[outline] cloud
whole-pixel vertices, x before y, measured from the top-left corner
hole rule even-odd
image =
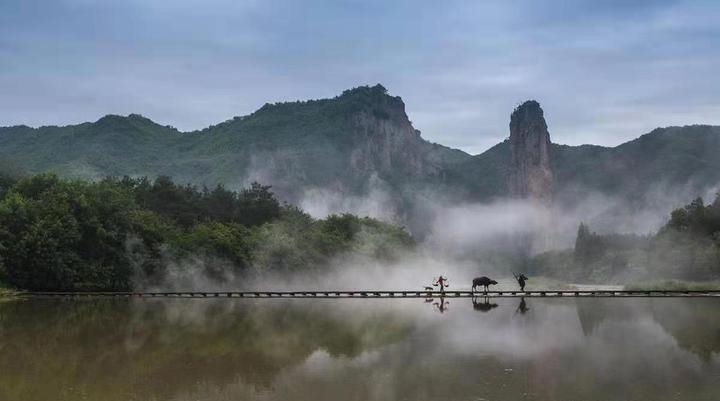
[[[717,51],[720,5],[704,1],[575,2],[570,6],[553,2],[420,2],[242,1],[95,1],[91,0],[27,1],[9,0],[0,4],[0,87],[0,125],[25,124],[31,125],[66,124],[96,120],[101,114],[137,112],[184,130],[198,129],[234,116],[250,113],[266,102],[331,97],[352,86],[382,82],[392,93],[403,96],[411,118],[427,139],[478,154],[507,136],[508,114],[517,103],[530,97],[542,101],[553,137],[557,143],[616,145],[659,126],[704,123],[720,124],[717,106],[720,82],[714,77],[720,56]]]

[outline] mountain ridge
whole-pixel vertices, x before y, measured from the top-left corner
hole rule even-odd
[[[333,98],[266,104],[254,112],[194,131],[180,131],[169,125],[162,125],[138,113],[125,116],[110,114],[96,120],[73,125],[30,127],[26,125],[0,127],[0,157],[29,173],[50,171],[74,178],[97,179],[110,175],[168,175],[181,182],[211,186],[219,184],[237,188],[255,179],[273,185],[280,194],[292,202],[305,188],[321,187],[347,194],[363,194],[378,178],[396,190],[404,186],[437,188],[457,194],[460,199],[481,200],[508,196],[509,150],[508,139],[476,155],[425,140],[409,120],[402,97],[389,95],[381,84],[350,89]],[[658,128],[615,147],[586,144],[574,146],[550,143],[553,158],[551,162],[560,188],[583,187],[613,195],[634,188],[646,189],[650,183],[665,181],[673,185],[692,182],[697,188],[720,183],[720,163],[715,156],[720,150],[720,127],[696,124]]]
[[[33,126],[25,124],[8,125],[0,126],[0,136],[3,130],[24,130],[31,131],[72,128],[80,127],[95,124],[106,118],[118,117],[120,119],[125,119],[140,118],[149,122],[158,127],[171,130],[177,133],[181,136],[185,135],[201,133],[224,124],[237,120],[241,120],[254,114],[255,112],[246,115],[236,116],[222,122],[199,129],[184,131],[179,130],[173,126],[168,124],[162,124],[147,117],[139,113],[132,112],[126,115],[112,113],[106,114],[94,121],[85,121],[73,124],[59,125],[49,125]],[[674,125],[661,127],[659,126],[637,137],[618,144],[613,146],[601,145],[589,143],[584,143],[575,145],[558,143],[553,142],[553,144],[561,147],[580,148],[591,147],[595,148],[610,149],[616,148],[637,140],[645,136],[655,134],[659,131],[670,130],[679,130],[697,127],[708,128],[719,128],[720,126],[708,124],[687,124],[685,125]],[[449,147],[438,142],[433,142],[426,139],[431,144],[446,148],[466,155],[472,157],[479,156],[507,140],[507,138],[502,141],[479,153],[473,154],[467,152],[461,149]],[[282,104],[292,104],[296,102],[282,102]],[[317,99],[308,101],[330,100],[328,99]]]
[[[5,131],[17,130],[28,131],[42,131],[59,129],[78,128],[94,125],[107,118],[118,118],[118,120],[126,120],[134,118],[141,118],[160,128],[176,132],[180,136],[199,134],[237,119],[241,120],[255,113],[242,116],[237,116],[219,123],[197,130],[181,131],[171,125],[164,125],[153,120],[139,113],[132,113],[125,115],[111,113],[105,115],[94,121],[86,121],[74,124],[60,125],[44,125],[35,127],[23,124],[0,126],[0,136]],[[682,130],[694,128],[716,129],[720,128],[720,126],[708,124],[689,124],[685,125],[675,125],[663,127],[657,127],[648,132],[637,137],[626,141],[614,146],[610,146],[587,143],[575,145],[557,143],[553,142],[552,145],[557,147],[579,149],[595,148],[604,150],[613,149],[632,143],[644,137],[668,130]],[[425,139],[432,145],[450,150],[456,153],[471,157],[481,156],[496,147],[508,141],[507,137],[506,139],[494,145],[480,153],[474,154],[436,142]]]

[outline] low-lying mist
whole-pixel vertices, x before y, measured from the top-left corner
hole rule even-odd
[[[639,234],[643,235],[655,232],[667,222],[670,212],[699,196],[711,200],[720,189],[717,185],[698,192],[690,185],[680,186],[658,185],[646,193],[632,198],[606,195],[599,192],[577,188],[557,195],[554,203],[550,205],[528,199],[503,198],[485,202],[468,202],[426,189],[421,191],[402,190],[403,199],[411,198],[412,209],[404,211],[398,196],[390,192],[387,185],[373,184],[365,196],[349,195],[329,189],[312,189],[305,192],[299,203],[301,208],[316,218],[323,218],[333,214],[349,213],[378,219],[407,226],[415,238],[421,239],[423,246],[448,255],[461,257],[485,250],[512,250],[530,254],[572,247],[580,223],[586,223],[599,233]]]
[[[402,212],[402,205],[385,184],[377,180],[364,197],[324,188],[307,189],[298,203],[302,209],[317,219],[346,212],[407,226],[417,242],[413,249],[398,251],[390,258],[377,258],[363,250],[363,244],[372,244],[379,239],[360,238],[358,247],[332,259],[327,266],[308,266],[301,270],[269,270],[257,265],[251,272],[233,273],[233,269],[217,269],[225,272],[221,279],[207,277],[207,267],[227,264],[216,258],[197,257],[173,262],[166,280],[158,288],[181,290],[210,289],[299,290],[347,290],[358,289],[381,290],[422,289],[440,275],[450,278],[450,289],[469,289],[472,278],[487,275],[499,281],[498,289],[516,288],[511,272],[527,268],[528,258],[551,251],[573,249],[580,222],[587,224],[599,233],[653,234],[667,222],[670,211],[685,204],[698,195],[710,197],[717,188],[707,188],[702,194],[692,193],[690,187],[672,189],[660,187],[639,197],[642,202],[631,202],[623,198],[609,196],[595,192],[574,190],[572,195],[559,193],[555,203],[548,205],[530,200],[498,199],[487,202],[454,202],[450,197],[424,190],[414,195],[415,204],[411,211]],[[286,241],[287,236],[278,234],[275,238],[286,248],[302,245]],[[403,199],[413,198],[405,190]],[[608,279],[615,283],[621,279]]]

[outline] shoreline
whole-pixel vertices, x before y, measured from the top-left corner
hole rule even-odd
[[[13,298],[17,298],[20,293],[19,291],[13,289],[5,288],[0,288],[0,300],[10,299]]]

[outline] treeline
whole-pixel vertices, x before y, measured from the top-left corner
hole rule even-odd
[[[169,177],[107,179],[97,182],[65,180],[52,175],[38,175],[18,180],[7,178],[0,179],[0,280],[17,288],[32,290],[128,290],[137,286],[156,285],[166,279],[169,267],[201,269],[204,277],[221,281],[232,275],[269,271],[280,271],[323,268],[335,257],[345,252],[359,252],[374,257],[392,257],[397,250],[412,246],[413,240],[404,229],[371,219],[345,214],[316,220],[293,206],[282,204],[274,197],[270,187],[254,183],[248,188],[235,192],[220,186],[212,189],[176,184]],[[198,263],[183,263],[191,259]]]
[[[589,227],[582,222],[579,227],[573,250],[548,252],[535,257],[531,264],[534,272],[569,279],[595,281],[606,281],[613,278],[623,282],[645,279],[720,280],[720,193],[712,203],[706,205],[702,198],[697,198],[684,207],[672,211],[668,221],[655,235],[647,235],[599,234],[591,231]]]
[[[647,246],[650,237],[631,234],[617,234],[615,233],[602,235],[591,231],[589,226],[582,222],[578,228],[574,249],[574,259],[581,264],[586,265],[594,262],[605,257],[609,251],[626,251]]]
[[[715,241],[720,241],[720,194],[717,194],[713,203],[705,205],[703,199],[699,197],[683,208],[676,209],[671,214],[671,218],[661,232],[663,234],[670,232],[684,233],[694,237],[711,239]]]

